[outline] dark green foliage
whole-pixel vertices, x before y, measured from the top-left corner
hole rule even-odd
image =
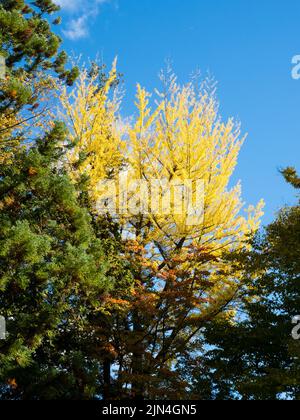
[[[299,203],[293,207],[284,208],[279,214],[276,221],[267,227],[264,236],[255,238],[253,252],[231,256],[229,263],[233,263],[242,268],[248,278],[254,277],[255,281],[249,281],[249,288],[242,302],[238,304],[239,310],[239,319],[235,324],[222,319],[209,325],[204,334],[201,344],[206,346],[206,350],[192,358],[190,354],[183,360],[182,373],[191,385],[190,394],[200,399],[240,399],[253,400],[300,399],[300,341],[292,339],[292,318],[300,314],[300,207]],[[294,169],[289,168],[283,172],[285,177],[294,187],[299,188],[299,177]]]
[[[296,188],[296,189],[300,189],[300,178],[297,174],[296,170],[294,168],[290,167],[282,171],[282,173],[286,180],[288,182]]]
[[[73,184],[64,170],[65,153],[72,146],[67,144],[67,133],[64,125],[57,122],[52,130],[45,134],[39,135],[42,130],[34,130],[34,135],[41,138],[29,145],[25,132],[17,140],[15,131],[6,126],[2,131],[0,178],[0,315],[6,317],[8,334],[7,339],[0,341],[0,399],[92,399],[104,393],[103,369],[107,359],[107,333],[110,327],[108,314],[103,309],[106,296],[117,297],[130,287],[131,278],[127,264],[120,256],[123,252],[119,229],[112,221],[98,218],[92,210],[87,189],[88,179],[83,177],[77,185]],[[36,108],[41,95],[48,97],[52,88],[51,79],[54,74],[71,86],[78,74],[78,69],[66,70],[67,53],[58,51],[61,41],[52,31],[48,16],[60,9],[50,0],[39,0],[34,3],[29,3],[22,0],[0,0],[0,54],[5,55],[7,68],[6,79],[0,81],[0,112],[4,117],[21,113],[21,120],[30,120],[41,115],[32,113]],[[55,17],[53,24],[58,25],[61,19]]]
[[[0,0],[0,53],[6,60],[7,74],[7,78],[5,82],[1,81],[0,92],[0,106],[2,110],[9,108],[19,109],[28,104],[33,106],[36,101],[34,89],[31,83],[38,76],[40,71],[44,72],[44,79],[47,72],[54,70],[60,78],[64,80],[68,85],[72,85],[79,72],[78,68],[66,70],[67,56],[65,52],[59,52],[61,41],[60,37],[53,33],[51,26],[47,19],[48,16],[58,11],[59,7],[50,0],[39,0],[33,3],[27,2],[23,0]],[[59,21],[56,19],[54,23],[58,25]]]
[[[93,222],[89,212],[80,204],[76,190],[63,170],[61,162],[65,132],[64,126],[58,122],[54,129],[32,149],[15,155],[14,165],[0,166],[0,301],[1,314],[7,319],[8,339],[0,342],[0,392],[3,398],[11,399],[92,398],[101,386],[101,343],[94,326],[101,318],[101,305],[103,294],[113,290],[120,271],[124,272],[123,264],[117,262],[117,247],[115,239],[107,237],[103,228],[102,238],[96,238],[101,228],[100,220]],[[125,274],[119,277],[119,287],[128,285]],[[106,257],[109,251],[112,257]]]

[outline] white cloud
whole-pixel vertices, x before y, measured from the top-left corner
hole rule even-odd
[[[100,10],[99,8],[101,4],[108,2],[112,0],[56,0],[56,3],[61,6],[62,10],[67,13],[72,17],[67,23],[67,27],[63,32],[66,37],[73,41],[81,39],[88,37],[89,33],[89,26],[91,22],[98,14]]]
[[[64,30],[63,32],[66,37],[73,41],[87,37],[89,33],[88,28],[87,22],[88,16],[84,15],[76,19],[73,19],[69,22],[68,27],[69,29]]]
[[[55,0],[55,1],[63,10],[68,11],[76,11],[80,7],[83,5],[84,1],[80,0]]]

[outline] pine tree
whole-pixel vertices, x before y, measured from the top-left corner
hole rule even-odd
[[[53,26],[60,22],[54,18],[52,26],[50,17],[60,9],[50,0],[39,0],[32,3],[21,0],[0,0],[0,56],[2,60],[4,73],[0,78],[0,163],[7,159],[11,159],[13,150],[21,144],[29,144],[29,138],[34,138],[46,119],[48,127],[51,120],[49,116],[50,106],[57,78],[68,85],[72,85],[79,72],[78,68],[67,68],[67,55],[64,51],[60,51],[61,39],[53,31]]]
[[[69,137],[63,124],[54,122],[47,112],[57,85],[57,76],[66,86],[71,86],[79,73],[78,68],[66,69],[67,54],[59,51],[61,39],[53,33],[50,18],[60,9],[50,0],[40,0],[30,3],[20,0],[2,0],[0,4],[0,53],[6,60],[6,76],[0,80],[0,240],[1,245],[0,266],[0,313],[7,319],[8,339],[0,342],[0,394],[2,399],[91,399],[107,392],[108,384],[104,380],[106,367],[110,359],[107,331],[109,324],[105,300],[116,298],[130,287],[131,280],[126,261],[118,256],[124,252],[117,226],[109,220],[104,221],[91,212],[90,201],[87,191],[87,179],[83,176],[71,180],[64,170]],[[53,17],[53,25],[59,24],[59,19]]]
[[[78,75],[78,69],[74,68],[70,70],[66,70],[67,58],[67,54],[63,51],[59,52],[61,41],[60,37],[53,33],[49,18],[60,9],[52,0],[38,0],[32,3],[22,0],[1,0],[0,5],[0,55],[4,57],[6,66],[6,81],[1,83],[0,96],[0,101],[1,109],[5,109],[13,107],[18,109],[27,104],[33,106],[36,102],[35,92],[33,92],[33,80],[39,76],[39,72],[43,71],[44,78],[52,69],[62,79],[71,86]],[[59,22],[53,18],[53,25]]]
[[[61,163],[66,141],[66,131],[63,124],[57,123],[34,148],[15,153],[13,165],[1,166],[0,191],[0,301],[1,314],[7,319],[8,340],[0,341],[0,393],[2,399],[27,399],[92,398],[101,387],[100,373],[102,364],[101,341],[92,325],[92,319],[101,317],[103,296],[112,292],[118,268],[105,254],[113,244],[102,229],[103,238],[96,238],[96,229],[89,213],[81,204],[75,188],[66,174]]]

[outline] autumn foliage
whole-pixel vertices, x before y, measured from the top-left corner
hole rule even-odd
[[[115,60],[110,71],[94,62],[89,68],[70,67],[66,53],[60,50],[61,40],[52,30],[59,20],[51,17],[60,9],[50,0],[41,0],[31,3],[20,0],[0,2],[0,54],[6,58],[6,74],[0,81],[0,314],[7,322],[8,335],[0,343],[0,400],[180,399],[269,399],[284,395],[299,399],[299,348],[285,336],[289,322],[288,307],[299,307],[299,205],[282,211],[277,221],[268,228],[264,239],[258,236],[264,201],[245,209],[241,193],[241,182],[234,183],[232,178],[245,137],[234,119],[223,120],[220,114],[215,85],[210,79],[180,84],[169,68],[160,75],[160,87],[151,93],[137,84],[134,115],[124,117],[122,84]],[[295,168],[288,168],[283,172],[287,181],[298,190],[300,182]]]
[[[105,299],[109,320],[109,348],[106,378],[117,378],[105,385],[109,396],[116,391],[137,397],[180,397],[180,384],[170,390],[168,384],[177,380],[174,367],[187,346],[208,322],[218,316],[233,317],[232,305],[238,298],[243,285],[238,272],[232,272],[232,268],[222,259],[225,253],[243,248],[248,237],[258,229],[263,203],[249,209],[245,218],[241,213],[240,184],[229,188],[230,178],[236,165],[239,151],[243,142],[239,127],[232,119],[224,123],[220,119],[214,91],[206,80],[198,91],[191,83],[182,87],[178,85],[175,77],[169,73],[164,77],[163,93],[158,93],[153,110],[150,105],[151,95],[138,85],[136,98],[137,114],[129,123],[120,123],[118,91],[112,88],[117,74],[115,63],[110,75],[100,89],[93,79],[84,72],[70,96],[65,89],[62,95],[62,113],[69,128],[74,147],[68,160],[71,175],[75,180],[84,174],[89,178],[89,194],[95,214],[100,218],[98,202],[104,198],[104,192],[99,186],[99,181],[117,179],[125,175],[132,180],[184,181],[189,180],[194,184],[201,179],[204,183],[203,213],[196,223],[190,225],[187,213],[169,213],[110,214],[107,209],[107,217],[113,217],[122,232],[125,249],[123,257],[130,265],[135,284],[119,299]],[[164,200],[164,192],[162,188],[160,200]]]

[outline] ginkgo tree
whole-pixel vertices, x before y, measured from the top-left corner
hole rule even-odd
[[[206,80],[199,89],[192,82],[184,86],[179,85],[175,77],[168,73],[164,80],[163,93],[156,91],[157,101],[138,84],[136,98],[137,113],[126,124],[119,116],[120,99],[114,86],[117,72],[115,64],[105,83],[99,86],[96,78],[84,73],[70,95],[66,89],[60,93],[63,112],[75,147],[67,160],[74,180],[84,174],[89,178],[90,196],[94,203],[94,212],[101,217],[115,218],[123,234],[126,252],[122,257],[130,262],[135,281],[133,287],[117,300],[106,296],[105,301],[109,330],[108,364],[106,375],[107,395],[119,397],[123,395],[139,398],[178,398],[186,385],[177,378],[174,367],[179,357],[210,320],[218,316],[234,317],[234,305],[244,287],[241,277],[223,258],[223,254],[245,248],[248,237],[258,229],[263,206],[263,202],[246,210],[246,215],[242,216],[241,184],[230,187],[230,182],[243,141],[239,126],[233,119],[223,122],[220,116],[215,91]],[[188,207],[181,206],[180,196],[170,186],[189,185]],[[197,215],[191,219],[191,213],[185,210],[191,207],[196,210]],[[155,198],[151,188],[155,183],[157,187]],[[141,185],[147,186],[142,199]]]

